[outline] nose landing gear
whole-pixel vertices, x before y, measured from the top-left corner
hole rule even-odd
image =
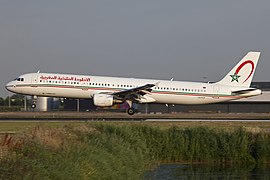
[[[32,101],[31,108],[33,109],[37,108],[36,107],[37,96],[32,96]]]
[[[36,108],[36,104],[34,103],[32,103],[31,106],[32,109],[35,109]]]

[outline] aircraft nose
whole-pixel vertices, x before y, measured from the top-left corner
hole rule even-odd
[[[9,91],[13,92],[13,91],[15,87],[15,85],[11,82],[10,82],[6,84],[5,88]]]

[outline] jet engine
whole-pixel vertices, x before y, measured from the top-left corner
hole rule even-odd
[[[115,104],[118,104],[123,102],[124,101],[115,99],[113,95],[103,94],[94,94],[93,97],[93,101],[95,106],[105,107],[112,106]]]

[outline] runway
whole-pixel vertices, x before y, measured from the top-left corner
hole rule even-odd
[[[112,113],[100,112],[96,113],[92,112],[64,112],[58,111],[60,112],[0,112],[0,121],[51,121],[60,121],[58,122],[67,121],[75,121],[79,122],[88,121],[111,121],[113,122],[118,121],[125,122],[123,121],[131,122],[135,121],[156,122],[270,122],[270,113],[186,113],[164,114],[136,114],[132,116],[128,115],[125,113]]]
[[[6,118],[2,118],[1,117],[0,122],[173,122],[222,122],[270,122],[270,120],[262,119],[162,119],[164,118],[156,119],[149,119],[137,118],[133,119],[129,118]]]
[[[270,122],[270,120],[254,119],[245,119],[247,120],[241,119],[147,119],[144,121],[149,122]]]

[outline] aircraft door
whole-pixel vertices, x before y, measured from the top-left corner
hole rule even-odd
[[[214,95],[213,98],[219,98],[220,91],[220,87],[216,85],[214,85],[213,90],[214,94],[213,92]]]
[[[31,79],[32,86],[36,86],[38,82],[38,74],[33,74],[32,77],[32,81]]]
[[[215,84],[214,89],[214,94],[219,94],[219,86],[216,86]]]

